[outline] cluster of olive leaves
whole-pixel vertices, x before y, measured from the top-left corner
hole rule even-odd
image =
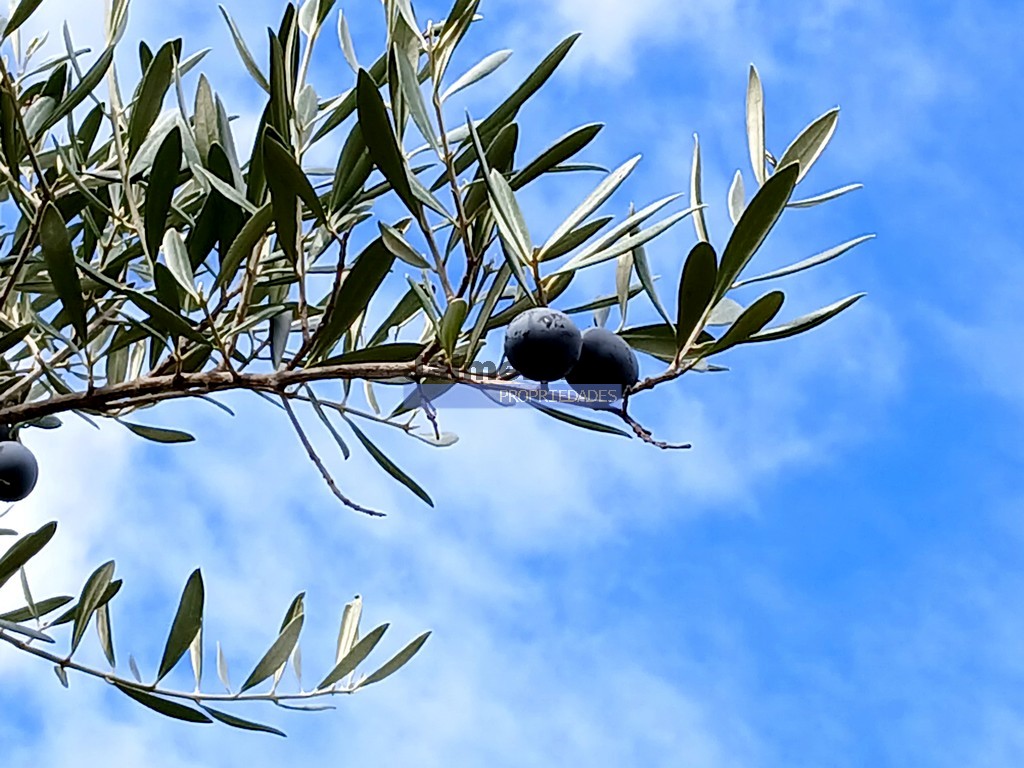
[[[477,361],[489,338],[527,307],[556,303],[581,269],[616,261],[615,288],[608,295],[564,311],[572,314],[621,308],[620,335],[634,348],[667,364],[665,371],[640,381],[604,417],[623,421],[626,429],[535,401],[534,408],[575,426],[661,444],[627,412],[630,397],[692,371],[722,370],[708,360],[734,346],[790,337],[818,326],[858,301],[859,294],[789,322],[770,326],[784,303],[781,291],[771,291],[745,308],[726,295],[735,288],[790,275],[834,259],[870,236],[855,239],[783,269],[752,277],[740,277],[786,207],[812,207],[858,188],[856,184],[797,201],[793,191],[833,135],[839,110],[830,110],[807,127],[777,159],[765,149],[763,96],[756,70],[751,68],[747,97],[747,130],[756,191],[748,202],[738,170],[727,197],[734,228],[719,258],[705,227],[699,143],[694,144],[689,207],[644,226],[683,195],[670,195],[634,210],[612,227],[613,216],[594,216],[637,166],[638,156],[609,172],[541,245],[535,245],[516,199],[517,191],[550,174],[605,170],[573,159],[600,133],[600,123],[574,128],[528,161],[517,157],[519,108],[548,81],[577,38],[564,39],[486,118],[449,121],[446,101],[502,66],[510,52],[493,52],[454,80],[447,73],[455,51],[478,16],[479,0],[456,0],[445,20],[420,25],[408,0],[383,0],[388,48],[369,67],[360,63],[342,11],[336,11],[338,41],[356,82],[336,97],[322,98],[307,79],[316,43],[334,15],[335,0],[306,0],[300,8],[288,5],[278,28],[269,30],[269,67],[260,67],[227,11],[221,9],[241,61],[267,98],[250,152],[239,152],[229,111],[203,74],[189,97],[182,82],[209,51],[186,54],[181,39],[139,48],[140,79],[132,91],[123,90],[113,55],[128,20],[128,0],[112,0],[107,9],[105,48],[97,53],[76,48],[65,25],[65,55],[32,67],[41,38],[22,49],[19,30],[42,0],[21,0],[3,29],[15,66],[3,65],[0,87],[0,196],[18,220],[0,233],[0,423],[14,429],[60,426],[59,413],[113,419],[141,437],[166,443],[192,440],[186,432],[141,423],[132,414],[169,399],[200,398],[228,411],[213,395],[233,390],[250,391],[279,405],[332,492],[348,507],[375,515],[341,491],[303,428],[296,405],[318,418],[347,459],[352,438],[387,473],[431,506],[429,494],[377,446],[366,429],[394,429],[441,448],[457,438],[440,430],[436,411],[420,391],[382,410],[377,387],[463,384],[486,390],[528,388],[511,371]],[[0,560],[0,587],[20,570],[27,606],[0,618],[0,639],[53,662],[63,683],[68,668],[103,678],[139,701],[172,717],[254,727],[203,702],[263,699],[286,705],[275,687],[290,658],[295,669],[303,615],[301,595],[291,606],[274,644],[238,693],[201,694],[203,588],[198,571],[188,581],[154,683],[94,671],[71,658],[93,616],[107,659],[114,664],[107,604],[119,587],[110,562],[92,574],[76,604],[54,621],[41,621],[72,598],[32,601],[23,567],[54,534],[52,524],[19,540]],[[334,669],[317,688],[294,698],[352,691],[395,671],[423,645],[424,633],[372,675],[338,686],[380,639],[383,626],[358,640],[358,604],[347,606]],[[693,219],[698,241],[683,262],[675,312],[668,312],[656,291],[644,245],[687,217]],[[158,683],[190,648],[197,682],[195,693],[164,691]],[[334,168],[304,168],[305,154],[347,125]],[[33,644],[52,640],[44,630],[65,623],[73,624],[71,653],[61,658]],[[644,295],[662,319],[651,325],[625,327],[627,305]],[[407,214],[388,222],[375,211],[383,198],[399,202]],[[318,384],[342,382],[341,398],[329,399]],[[268,695],[245,692],[272,676],[275,688]],[[426,143],[406,150],[411,126]],[[362,403],[353,402],[355,381],[362,382]],[[360,236],[369,241],[353,255],[349,248]],[[397,298],[386,315],[378,304]]]

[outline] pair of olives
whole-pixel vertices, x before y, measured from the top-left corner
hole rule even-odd
[[[587,400],[608,400],[608,393],[615,393],[611,400],[617,400],[623,389],[636,383],[639,377],[639,365],[634,352],[620,336],[604,328],[593,327],[581,332],[567,314],[547,307],[537,307],[522,312],[513,319],[506,330],[504,348],[510,364],[526,378],[542,382],[551,382],[563,378]]]
[[[19,501],[27,497],[35,487],[38,476],[38,465],[34,454],[22,444],[15,440],[7,439],[0,441],[0,501],[9,502]]]

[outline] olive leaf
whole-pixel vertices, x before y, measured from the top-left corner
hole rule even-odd
[[[213,721],[202,712],[168,699],[157,696],[130,685],[116,681],[112,681],[113,685],[123,693],[146,707],[166,716],[183,721],[197,723],[209,723]]]
[[[794,163],[775,173],[756,193],[741,216],[733,231],[722,254],[715,293],[715,300],[723,297],[750,261],[780,217],[793,191],[799,171],[799,164]]]
[[[793,162],[799,162],[800,169],[797,179],[797,184],[806,175],[810,168],[822,153],[835,131],[839,113],[839,108],[834,108],[822,115],[805,128],[793,141],[778,160],[777,168],[781,169]]]
[[[763,185],[767,178],[765,163],[766,150],[765,143],[765,117],[763,88],[756,66],[750,65],[746,101],[746,124],[749,154],[755,181],[758,185]]]
[[[426,491],[404,472],[366,436],[348,416],[343,414],[346,421],[359,441],[378,465],[382,467],[388,474],[405,486],[429,506],[433,507],[434,503]]]
[[[363,687],[381,681],[397,671],[407,663],[422,647],[431,634],[429,630],[417,637],[379,668],[359,683],[358,687]]]
[[[683,354],[692,346],[712,306],[718,272],[717,258],[714,249],[705,240],[696,244],[690,252],[684,264],[677,296],[676,347],[678,353]]]
[[[56,531],[57,522],[50,522],[41,527],[36,531],[17,540],[0,558],[0,588],[49,542]],[[15,621],[20,619],[8,619]]]
[[[188,649],[199,632],[202,624],[204,597],[204,587],[200,570],[196,569],[189,577],[184,588],[165,646],[156,677],[156,683],[164,678],[178,662]]]
[[[71,653],[73,654],[83,637],[93,613],[101,604],[103,595],[110,585],[114,570],[114,561],[108,561],[95,570],[86,581],[79,599],[75,616],[72,636]]]
[[[259,684],[274,674],[287,660],[296,644],[303,625],[304,615],[298,614],[280,633],[276,640],[261,659],[240,688],[241,693]]]
[[[67,228],[58,208],[51,202],[47,202],[42,211],[39,235],[44,260],[51,281],[65,311],[70,319],[80,343],[87,338],[86,308],[81,283],[76,266],[76,262]]]
[[[322,690],[335,684],[351,672],[369,655],[379,642],[390,625],[386,623],[375,628],[348,650],[343,657],[320,683],[316,686],[316,690]]]

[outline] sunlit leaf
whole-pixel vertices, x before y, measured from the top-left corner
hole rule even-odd
[[[71,653],[77,648],[86,630],[93,613],[100,605],[104,594],[110,584],[114,571],[114,561],[108,561],[95,570],[86,581],[79,599],[73,627]]]
[[[761,330],[751,335],[746,341],[751,342],[773,341],[794,336],[817,327],[854,304],[867,294],[859,293],[816,311],[800,317],[785,324]]]
[[[202,623],[204,600],[204,587],[200,570],[196,569],[189,577],[184,588],[165,646],[157,674],[157,682],[166,676],[186,652],[200,630]]]
[[[765,163],[765,118],[763,89],[756,67],[751,65],[749,72],[746,102],[746,125],[749,153],[755,180],[758,185],[764,184],[767,178]]]
[[[822,153],[835,131],[839,113],[839,108],[833,108],[818,118],[803,130],[793,141],[778,160],[777,168],[781,169],[793,162],[799,162],[800,169],[797,179],[797,184],[806,175],[810,168]]]
[[[369,655],[379,642],[390,625],[386,623],[377,627],[356,643],[351,648],[320,683],[316,687],[316,691],[332,686],[350,673]]]
[[[271,676],[286,662],[297,642],[303,625],[304,616],[300,614],[289,623],[281,633],[241,686],[240,691],[243,692],[259,684]]]
[[[53,536],[57,527],[57,522],[49,522],[34,532],[23,537],[15,542],[0,558],[0,588],[47,544]]]

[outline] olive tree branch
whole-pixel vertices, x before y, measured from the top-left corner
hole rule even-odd
[[[286,701],[306,700],[336,694],[353,694],[358,686],[340,688],[332,687],[291,694],[265,693],[238,693],[214,694],[195,691],[190,692],[159,688],[156,684],[143,684],[134,679],[130,679],[74,662],[68,657],[63,657],[34,646],[0,629],[0,639],[20,650],[48,661],[64,669],[69,669],[104,681],[110,684],[116,684],[152,693],[163,697],[188,700],[196,703],[209,702]]]

